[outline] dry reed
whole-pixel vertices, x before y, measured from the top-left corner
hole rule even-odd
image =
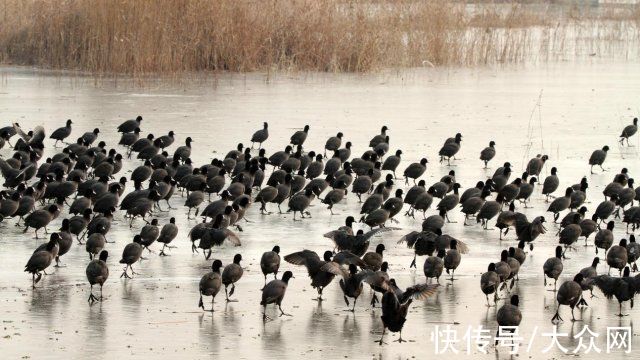
[[[583,8],[556,8],[542,4],[534,6],[486,3],[472,5],[446,1],[384,0],[162,0],[5,0],[0,7],[0,61],[6,64],[34,65],[47,68],[81,70],[98,74],[117,73],[138,75],[153,73],[171,74],[202,71],[228,71],[299,70],[341,72],[361,72],[390,67],[439,66],[463,66],[543,60],[589,51],[614,51],[612,43],[629,47],[630,41],[637,40],[640,11],[633,7],[594,12]]]

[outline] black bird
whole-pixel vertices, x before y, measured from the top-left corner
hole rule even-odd
[[[640,244],[636,242],[635,235],[631,234],[629,237],[629,241],[626,247],[628,256],[628,265],[632,265],[632,269],[634,272],[639,270],[636,263],[638,259],[640,256]]]
[[[407,316],[409,307],[414,299],[421,300],[426,298],[435,294],[439,285],[435,284],[429,285],[425,284],[421,284],[410,287],[403,291],[397,287],[394,279],[391,279],[387,290],[382,298],[382,314],[381,318],[383,322],[383,332],[381,338],[378,342],[382,346],[386,328],[392,332],[400,332],[400,335],[397,341],[400,342],[404,341],[401,336],[401,332]]]
[[[283,275],[281,280],[275,279],[266,284],[262,290],[262,298],[260,303],[263,307],[263,321],[271,320],[266,314],[266,306],[269,304],[276,303],[281,313],[280,316],[292,316],[286,313],[282,310],[281,304],[286,292],[288,285],[289,280],[294,277],[291,271],[285,271]]]
[[[216,259],[213,262],[211,267],[212,271],[205,274],[202,277],[199,284],[199,291],[200,295],[199,306],[205,311],[214,312],[214,306],[215,297],[219,291],[222,285],[222,281],[220,271],[222,265],[221,261]],[[203,296],[212,296],[212,306],[211,310],[205,310],[203,302]]]
[[[448,139],[439,151],[440,161],[442,163],[446,157],[449,167],[450,165],[450,159],[453,157],[455,160],[455,156],[460,149],[460,145],[462,137],[462,135],[458,132],[452,142]]]
[[[442,199],[438,204],[436,208],[440,211],[444,211],[444,216],[447,222],[451,223],[448,217],[447,213],[452,210],[458,205],[459,201],[458,189],[460,188],[460,183],[453,183],[453,194],[449,194],[443,197]]]
[[[383,253],[386,249],[383,243],[376,246],[375,252],[367,252],[362,258],[363,262],[368,266],[368,268],[374,271],[378,271],[382,265],[383,261]]]
[[[620,275],[622,274],[622,270],[626,267],[628,260],[627,248],[627,243],[626,239],[620,239],[619,245],[615,245],[611,247],[608,251],[606,255],[606,260],[609,267],[609,275],[612,267],[619,270]]]
[[[56,147],[58,142],[60,141],[64,142],[65,139],[70,136],[72,130],[71,128],[71,124],[73,123],[69,118],[66,122],[66,125],[55,130],[50,136],[51,139],[55,139],[54,147]]]
[[[595,150],[591,155],[589,159],[589,164],[591,167],[591,174],[594,174],[593,170],[593,166],[600,166],[600,167],[603,172],[606,171],[602,166],[606,158],[609,148],[608,146],[604,146],[601,150]]]
[[[242,258],[241,254],[236,254],[234,257],[233,262],[225,267],[221,275],[222,283],[225,287],[226,302],[233,302],[238,300],[230,300],[228,296],[232,296],[235,290],[235,283],[240,280],[243,274],[243,269],[240,264]],[[232,289],[227,293],[227,289],[230,284]]]
[[[175,151],[173,157],[175,159],[179,159],[183,161],[183,162],[190,158],[191,154],[191,149],[192,149],[191,145],[194,141],[191,137],[187,137],[185,141],[185,145],[178,147]]]
[[[381,128],[381,132],[377,135],[372,138],[369,143],[369,147],[374,148],[381,143],[386,141],[386,137],[387,137],[386,131],[390,130],[386,125]]]
[[[592,298],[594,297],[593,292],[593,287],[594,283],[592,279],[598,276],[597,271],[597,267],[600,261],[599,257],[595,257],[593,261],[591,266],[581,269],[579,273],[583,276],[583,280],[580,283],[583,292],[589,290]],[[583,296],[579,304],[580,305],[588,306]]]
[[[361,294],[363,289],[363,282],[371,284],[376,278],[376,272],[369,270],[362,270],[358,272],[357,266],[354,264],[349,264],[348,270],[334,262],[330,261],[321,266],[321,270],[329,273],[333,275],[341,275],[342,277],[339,283],[343,293],[343,297],[348,307],[350,305],[348,298],[349,297],[354,299],[353,307],[347,311],[355,312],[355,308],[357,299]]]
[[[326,157],[326,151],[328,150],[332,152],[338,151],[342,143],[343,134],[342,132],[338,132],[336,136],[331,137],[326,141],[324,149],[325,149],[324,154],[325,159]]]
[[[396,170],[401,161],[402,150],[397,150],[395,154],[387,157],[382,165],[381,169],[384,170],[391,171],[393,174],[393,178],[397,178],[396,174]]]
[[[297,131],[292,135],[290,139],[290,143],[295,146],[302,146],[306,140],[308,133],[309,129],[309,125],[305,125],[304,129],[299,131]]]
[[[486,170],[488,162],[494,158],[496,154],[495,145],[496,145],[494,141],[490,141],[489,146],[483,149],[480,154],[480,158],[484,163],[485,167],[484,167]]]
[[[568,187],[565,192],[565,196],[556,198],[549,206],[547,210],[548,212],[552,212],[554,215],[554,222],[558,222],[557,221],[559,217],[559,213],[569,208],[571,204],[571,195],[573,192],[573,187]]]
[[[117,128],[117,132],[128,133],[132,132],[137,128],[139,128],[141,123],[143,119],[142,116],[137,116],[136,119],[131,119],[124,122],[120,124]]]
[[[555,250],[555,257],[548,258],[543,266],[544,280],[544,285],[547,286],[547,277],[553,279],[554,279],[554,292],[556,291],[556,287],[557,281],[559,277],[563,270],[562,255],[563,251],[561,246],[557,246]]]
[[[487,302],[487,306],[490,307],[489,299],[488,295],[494,294],[494,307],[496,303],[498,296],[498,288],[501,282],[500,278],[496,272],[496,267],[495,263],[490,263],[487,271],[481,275],[480,284],[482,292],[485,294]]]
[[[132,265],[142,258],[143,247],[141,243],[142,239],[139,235],[135,235],[132,243],[127,244],[123,250],[122,257],[119,263],[126,265],[120,277],[131,278],[127,272],[128,269],[132,269],[131,270],[132,275],[138,274],[133,270]]]
[[[612,277],[608,275],[604,275],[596,276],[593,280],[595,284],[603,293],[608,299],[612,299],[615,296],[619,303],[619,317],[627,316],[629,314],[622,314],[622,303],[626,301],[630,301],[630,307],[633,308],[635,294],[640,291],[640,282],[638,277],[630,277],[630,269],[626,266],[622,277]]]
[[[408,184],[409,178],[413,179],[414,185],[416,180],[416,179],[423,175],[426,171],[426,166],[428,162],[427,158],[422,158],[419,163],[413,163],[408,166],[404,171],[405,183]]]
[[[121,145],[128,147],[131,147],[135,142],[139,140],[140,128],[136,127],[133,132],[129,133],[123,133],[120,139],[118,144]]]
[[[546,196],[546,200],[544,201],[548,202],[550,197],[552,193],[556,191],[559,185],[559,179],[557,175],[557,169],[556,167],[552,167],[551,171],[551,175],[547,176],[544,181],[543,185],[542,194]]]
[[[448,280],[452,281],[455,280],[454,275],[455,271],[460,264],[461,260],[461,254],[457,249],[457,245],[458,241],[454,239],[450,243],[450,250],[448,250],[443,260],[445,269],[447,274],[451,274],[451,278]]]
[[[300,212],[302,218],[304,219],[306,213],[310,218],[310,213],[306,210],[309,206],[313,198],[314,198],[313,189],[308,188],[303,192],[297,193],[290,198],[288,205],[289,210],[294,212],[293,220],[296,221],[298,220],[295,218],[296,212]]]
[[[629,141],[629,137],[633,136],[637,131],[638,129],[638,118],[634,118],[632,123],[631,125],[627,125],[623,130],[620,136],[620,142],[622,145],[625,139],[626,139],[628,147],[629,145],[630,147]]]
[[[166,256],[165,251],[164,253],[165,248],[173,248],[173,246],[168,245],[177,237],[178,232],[178,228],[174,221],[176,221],[175,217],[171,217],[169,222],[163,226],[157,239],[157,242],[162,243],[163,246],[158,256]]]
[[[574,314],[574,309],[579,303],[582,296],[582,289],[581,284],[584,279],[583,275],[579,273],[580,274],[575,275],[574,279],[564,282],[558,290],[556,297],[558,304],[557,310],[551,321],[554,323],[557,321],[563,321],[559,314],[559,309],[561,305],[566,305],[570,307],[572,312],[572,321],[576,321]]]
[[[268,123],[264,121],[263,125],[263,129],[256,131],[252,136],[251,140],[252,144],[251,148],[253,149],[254,143],[257,142],[259,143],[259,148],[261,148],[262,143],[266,141],[267,140],[269,136],[268,127]]]
[[[86,146],[88,146],[94,143],[97,138],[100,131],[97,127],[91,132],[87,132],[83,134],[81,138]]]
[[[24,220],[25,228],[23,233],[26,233],[30,227],[35,229],[36,239],[38,239],[37,231],[42,228],[46,229],[45,230],[45,235],[47,232],[46,226],[54,219],[55,214],[59,212],[59,209],[57,205],[50,205],[46,210],[42,209],[36,210],[26,216]]]
[[[88,299],[88,303],[92,304],[96,301],[102,301],[103,297],[103,286],[107,279],[109,275],[109,271],[108,267],[106,263],[108,257],[108,253],[106,250],[102,250],[99,255],[99,259],[92,260],[86,267],[86,277],[89,282],[90,286],[90,295]],[[95,284],[100,285],[100,298],[94,296],[92,290]]]
[[[323,270],[323,268],[327,263],[331,263],[331,259],[334,254],[330,251],[324,251],[323,260],[321,260],[317,253],[309,250],[304,250],[284,256],[284,260],[292,264],[306,266],[308,274],[312,281],[311,286],[317,290],[318,294],[317,301],[323,301],[322,296],[323,289],[330,284],[336,274],[334,272],[330,272],[331,269]]]
[[[44,250],[37,251],[33,253],[25,266],[24,272],[32,273],[32,287],[35,288],[35,284],[40,281],[42,276],[41,272],[44,272],[46,274],[45,270],[51,263],[53,261],[58,250],[58,241],[56,236],[52,236],[50,240]]]
[[[277,245],[270,251],[264,252],[261,258],[260,262],[260,266],[265,279],[265,286],[266,282],[267,275],[273,273],[276,280],[277,275],[280,265],[280,257],[279,253],[281,248]]]
[[[600,229],[595,235],[594,241],[596,254],[598,254],[598,248],[604,249],[606,253],[613,244],[613,238],[614,240],[613,231],[615,225],[614,221],[609,221],[607,225],[606,229]],[[597,215],[594,213],[594,220],[597,220]]]
[[[519,299],[518,295],[512,295],[510,300],[510,304],[506,304],[501,307],[498,311],[496,315],[496,321],[500,327],[518,327],[522,320],[522,314],[519,308]],[[497,345],[499,340],[496,340],[495,343]],[[498,337],[498,331],[495,336]]]
[[[444,269],[444,262],[443,260],[446,255],[446,250],[440,249],[437,254],[437,256],[430,256],[426,258],[423,267],[424,274],[428,281],[433,278],[436,278],[437,283],[439,284],[439,277],[441,276]]]
[[[527,173],[533,176],[539,176],[540,172],[541,172],[544,165],[549,158],[548,155],[537,155],[536,157],[531,159],[528,164],[526,169]]]

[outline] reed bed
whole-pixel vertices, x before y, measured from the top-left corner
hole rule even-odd
[[[32,65],[47,68],[87,71],[96,74],[174,74],[205,71],[227,71],[240,72],[280,70],[336,72],[362,72],[394,67],[439,66],[466,66],[546,60],[595,52],[622,53],[626,57],[636,56],[640,11],[635,7],[618,7],[608,10],[538,4],[529,5],[481,2],[474,4],[444,1],[388,0],[140,0],[4,0],[0,6],[0,61],[5,64]]]

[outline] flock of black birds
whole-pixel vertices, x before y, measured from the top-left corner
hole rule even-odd
[[[0,147],[13,146],[13,157],[0,159],[0,169],[5,180],[0,202],[1,219],[16,218],[18,226],[47,233],[47,226],[66,212],[59,231],[50,234],[49,241],[36,248],[24,268],[31,275],[34,289],[49,265],[58,266],[75,241],[85,246],[90,259],[85,272],[91,288],[89,303],[102,300],[102,289],[109,276],[107,241],[114,214],[122,210],[132,226],[138,217],[146,223],[122,252],[120,263],[125,265],[121,277],[130,278],[137,274],[132,268],[155,241],[163,245],[159,255],[167,255],[179,231],[174,218],[161,226],[156,218],[147,222],[147,217],[167,206],[172,196],[184,196],[188,219],[193,213],[203,219],[188,232],[194,253],[201,251],[208,260],[214,247],[228,243],[240,247],[241,222],[252,203],[259,203],[261,214],[271,214],[267,207],[293,212],[294,222],[311,216],[309,208],[314,201],[326,205],[329,211],[352,192],[362,204],[359,219],[347,215],[344,226],[323,235],[333,241],[334,249],[321,255],[306,249],[283,256],[286,262],[305,267],[321,302],[323,290],[337,276],[348,307],[353,300],[352,312],[366,282],[373,291],[371,307],[381,302],[383,329],[401,333],[412,301],[436,294],[444,270],[451,281],[469,245],[442,232],[450,212],[459,207],[465,218],[464,226],[472,226],[472,218],[486,230],[494,220],[501,237],[514,228],[519,244],[502,251],[499,262],[490,263],[479,284],[489,306],[489,294],[494,296],[494,306],[502,296],[511,299],[497,311],[497,323],[502,326],[518,326],[522,318],[517,295],[508,296],[537,237],[546,232],[544,215],[530,220],[516,209],[516,200],[526,208],[537,185],[550,203],[546,211],[552,213],[555,222],[560,221],[556,254],[544,263],[544,280],[553,279],[558,304],[573,308],[587,305],[583,293],[598,288],[610,299],[615,297],[620,305],[628,300],[633,308],[634,293],[640,292],[640,275],[632,277],[640,251],[632,233],[614,246],[614,218],[619,218],[634,231],[640,224],[640,207],[633,204],[640,199],[640,187],[633,189],[634,182],[624,168],[603,191],[604,198],[590,217],[586,216],[587,178],[562,191],[555,166],[543,181],[538,178],[549,157],[541,154],[531,159],[521,177],[512,180],[512,165],[507,161],[489,178],[477,182],[476,186],[462,191],[453,171],[429,187],[421,177],[427,171],[427,158],[410,164],[402,173],[406,184],[413,183],[406,192],[395,187],[403,151],[390,152],[388,128],[383,126],[380,133],[371,139],[369,148],[360,158],[351,154],[351,141],[343,144],[343,133],[327,139],[323,153],[303,150],[310,126],[294,133],[287,148],[269,155],[262,146],[269,138],[268,124],[253,134],[250,148],[240,144],[222,159],[215,158],[208,164],[196,167],[191,160],[193,140],[189,137],[170,154],[167,150],[175,142],[175,134],[141,137],[142,116],[123,122],[116,130],[122,134],[117,148],[110,148],[100,139],[100,129],[85,133],[69,144],[73,122],[69,120],[49,136],[58,152],[42,161],[46,131],[41,125],[25,133],[18,123],[0,129]],[[423,213],[422,228],[407,234],[399,240],[416,253],[410,267],[416,267],[417,256],[427,256],[423,266],[426,282],[402,290],[388,272],[389,265],[384,259],[384,243],[369,251],[370,240],[375,234],[400,229],[385,226],[402,213],[415,218],[416,211]],[[242,255],[238,253],[226,267],[217,258],[199,282],[200,306],[204,310],[203,296],[212,296],[212,303],[224,284],[227,301],[232,301],[236,283],[243,277]],[[598,258],[557,289],[567,252],[583,236],[586,244],[592,234],[596,250],[603,249],[609,269],[618,269],[618,276],[597,274]],[[283,317],[282,303],[293,272],[285,271],[279,279],[280,247],[276,245],[262,255],[260,266],[265,279],[260,305],[276,304]],[[461,133],[445,141],[438,154],[441,163],[451,164],[462,145]],[[610,147],[606,146],[592,153],[587,164],[602,168]],[[484,167],[497,155],[494,140],[479,154]],[[116,179],[125,161],[143,161],[128,177]],[[637,117],[620,135],[621,145],[637,132]],[[368,232],[352,229],[358,220],[371,228]],[[93,295],[93,285],[100,285],[100,296]],[[433,205],[438,213],[427,217],[426,213]],[[557,311],[552,321],[562,321]],[[131,181],[134,190],[126,191]],[[271,320],[264,312],[263,320]]]

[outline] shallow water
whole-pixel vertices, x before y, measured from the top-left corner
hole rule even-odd
[[[100,126],[100,138],[110,144],[118,143],[115,127],[124,119],[143,114],[143,131],[158,135],[174,129],[178,138],[171,151],[189,135],[195,140],[193,159],[198,165],[225,154],[241,140],[245,145],[264,120],[270,123],[269,153],[283,148],[292,132],[308,123],[311,127],[305,149],[321,151],[326,138],[341,130],[354,145],[352,155],[359,156],[382,125],[390,126],[391,152],[400,147],[404,154],[399,170],[425,156],[430,162],[424,179],[431,185],[453,168],[464,189],[489,176],[503,161],[511,161],[518,176],[532,156],[540,152],[551,156],[542,177],[555,165],[559,170],[561,189],[588,175],[591,211],[601,200],[601,190],[624,165],[633,177],[639,172],[638,135],[632,141],[637,147],[621,148],[616,143],[620,130],[639,112],[640,80],[637,63],[562,63],[533,69],[431,70],[371,75],[223,76],[190,84],[152,81],[139,88],[126,81],[93,83],[90,79],[50,75],[25,69],[3,68],[0,89],[0,112],[3,122],[18,121],[25,129],[42,124],[49,132],[73,118],[75,136]],[[478,282],[489,261],[498,261],[502,248],[516,245],[513,232],[501,244],[497,231],[483,231],[479,225],[463,227],[460,212],[452,211],[454,223],[445,225],[444,232],[468,243],[472,251],[463,257],[454,285],[443,285],[435,297],[413,303],[403,334],[408,343],[393,342],[398,334],[387,334],[385,347],[374,343],[382,329],[379,310],[369,309],[370,293],[365,291],[353,314],[346,311],[340,288],[334,283],[325,290],[326,301],[319,306],[304,269],[283,263],[281,269],[295,272],[282,307],[293,315],[263,324],[259,302],[263,278],[258,266],[261,253],[279,243],[283,255],[306,248],[321,252],[333,246],[322,234],[343,224],[345,216],[359,214],[360,205],[353,194],[333,209],[341,214],[333,216],[317,202],[310,210],[314,218],[293,223],[291,215],[261,216],[255,204],[248,213],[239,249],[228,245],[214,249],[214,256],[229,264],[236,252],[242,253],[246,270],[233,295],[240,301],[224,305],[224,296],[218,295],[214,313],[202,313],[198,307],[198,278],[208,271],[211,262],[191,253],[187,233],[198,220],[188,220],[179,194],[170,203],[179,210],[156,214],[162,224],[175,215],[181,230],[170,257],[161,258],[154,254],[135,268],[142,274],[131,280],[119,279],[121,251],[143,224],[138,220],[131,231],[119,212],[108,238],[110,277],[104,288],[105,302],[87,306],[88,289],[84,272],[88,260],[84,247],[75,245],[62,259],[67,266],[46,277],[32,291],[30,277],[21,271],[35,245],[42,243],[14,226],[14,219],[0,223],[0,310],[2,317],[0,349],[6,358],[82,357],[188,357],[285,358],[309,357],[394,358],[424,357],[435,353],[435,344],[430,337],[435,327],[450,324],[458,333],[460,356],[448,351],[441,357],[466,356],[463,337],[468,327],[482,325],[496,333],[495,308],[487,308]],[[525,338],[520,356],[543,358],[563,356],[556,348],[543,355],[550,340],[539,335],[551,331],[555,305],[554,294],[543,287],[542,264],[554,252],[556,227],[548,222],[548,233],[535,240],[536,247],[522,268],[514,292],[520,296],[523,319],[520,331]],[[420,228],[421,221],[399,216],[401,230],[374,237],[370,250],[383,241],[391,275],[403,287],[425,281],[421,268],[425,257],[418,259],[418,271],[407,268],[414,253],[396,241],[404,234]],[[597,289],[598,298],[587,299],[591,307],[575,314],[600,335],[596,343],[605,352],[606,326],[632,326],[639,313],[624,306],[630,317],[616,318],[617,302],[605,300]],[[438,163],[437,152],[444,139],[460,131],[464,137],[458,160],[452,168]],[[579,246],[566,262],[562,280],[568,279],[592,261],[595,248]],[[605,145],[612,147],[605,165],[607,172],[590,175],[587,160],[592,151]],[[563,306],[558,330],[572,336],[582,330],[583,322],[571,323],[569,309]],[[483,170],[477,154],[493,139],[499,152],[487,171]],[[533,195],[532,209],[518,208],[531,218],[542,214],[551,219],[539,189]],[[507,349],[489,347],[487,356],[472,350],[476,357],[508,358]],[[639,358],[638,351],[627,354],[617,351],[611,358]],[[572,351],[579,341],[565,338],[560,341]],[[536,326],[537,331],[530,353],[524,352]],[[623,226],[617,226],[616,242],[625,235]],[[139,163],[130,161],[122,173],[128,172]],[[5,158],[12,153],[6,147],[0,151]],[[597,352],[581,356],[595,359]],[[49,229],[58,228],[61,217]],[[597,270],[607,272],[606,264]],[[276,317],[275,308],[267,312]]]

